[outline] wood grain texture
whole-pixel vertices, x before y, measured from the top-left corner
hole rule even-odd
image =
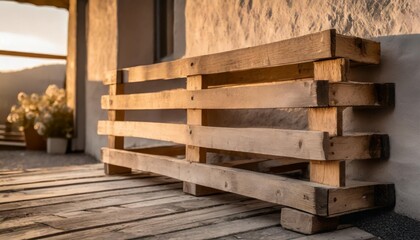
[[[314,65],[314,79],[317,80],[327,80],[331,82],[337,82],[348,81],[347,77],[349,70],[350,66],[349,59],[339,58],[338,59],[326,60],[318,61],[313,63]]]
[[[311,214],[299,211],[299,210],[284,207],[281,211],[281,224],[283,228],[305,234],[312,234],[324,231],[328,231],[335,230],[338,226],[339,222],[339,218],[327,218],[321,217]]]
[[[144,171],[148,171],[163,175],[225,191],[259,199],[273,203],[289,206],[310,213],[322,216],[328,216],[330,213],[325,212],[325,208],[329,208],[333,209],[331,214],[338,215],[344,214],[350,211],[356,211],[362,207],[364,209],[376,208],[382,206],[388,206],[392,205],[396,196],[392,194],[393,190],[393,185],[388,184],[366,183],[351,184],[344,188],[335,188],[315,183],[279,176],[226,167],[189,162],[169,157],[143,154],[105,148],[103,148],[102,153],[103,161]],[[346,194],[356,196],[352,199],[364,199],[363,194],[371,191],[373,185],[374,192],[378,196],[375,200],[362,205],[358,204],[347,204],[345,209],[333,204],[343,204],[342,196],[344,199]],[[379,196],[384,199],[381,202]],[[324,201],[328,198],[328,203]]]
[[[130,173],[132,169],[125,168],[121,166],[112,165],[104,163],[104,167],[105,173],[109,175],[116,174]],[[122,136],[108,135],[108,147],[118,149],[124,149],[124,137]],[[124,93],[124,86],[121,82],[121,74],[117,74],[118,79],[117,80],[118,84],[109,85],[109,95],[112,96],[122,94]],[[108,120],[111,121],[124,121],[125,116],[125,112],[120,110],[112,110],[108,111]]]
[[[380,43],[371,40],[337,34],[335,34],[335,56],[340,57],[347,58],[353,61],[361,63],[376,64],[380,64],[380,56],[381,52],[380,47]]]
[[[287,130],[263,128],[233,128],[211,127],[191,125],[160,123],[136,122],[108,121],[98,121],[98,134],[103,135],[109,135],[147,138],[173,142],[200,147],[216,149],[222,149],[241,152],[247,152],[270,155],[319,160],[326,160],[329,142],[328,134],[324,132],[314,131]]]
[[[350,82],[346,83],[336,83],[330,84],[329,95],[329,106],[352,106],[359,107],[357,106],[374,107],[386,107],[393,106],[394,102],[395,91],[394,84],[390,83],[379,84],[377,83],[363,83]]]
[[[105,162],[128,167],[135,169],[152,172],[179,179],[179,180],[191,182],[209,187],[239,194],[278,204],[286,205],[316,214],[325,215],[326,191],[328,190],[319,185],[314,183],[297,180],[279,176],[260,173],[243,170],[190,162],[163,156],[156,156],[104,148],[102,151],[102,159]]]
[[[343,129],[343,124],[342,117],[344,108],[337,108],[312,108],[308,109],[308,129],[313,130],[320,131],[324,131],[328,132],[330,136],[342,135]]]
[[[185,145],[185,160],[191,162],[196,162],[206,164],[207,159],[206,154],[206,149],[198,146],[192,145]],[[187,109],[187,126],[203,126],[207,125],[207,111],[200,109]],[[202,196],[215,193],[218,191],[204,186],[197,185],[193,183],[187,182],[183,182],[183,192],[196,196]],[[195,91],[205,89],[207,88],[207,79],[201,75],[187,77],[187,81],[186,86],[187,90]],[[195,96],[193,95],[189,98],[193,101],[195,100]]]
[[[197,89],[177,90],[164,91],[155,93],[131,94],[127,95],[105,96],[102,97],[101,104],[103,109],[136,109],[140,110],[149,109],[227,109],[270,108],[282,108],[311,107],[328,106],[328,86],[326,81],[312,81],[294,81],[248,86],[217,88],[202,90]]]
[[[202,56],[182,59],[150,65],[139,66],[128,68],[128,82],[132,82],[152,80],[178,78],[196,75],[202,75],[251,69],[255,69],[308,62],[319,59],[329,58],[333,57],[332,52],[332,38],[335,33],[330,30],[326,31],[259,46]],[[113,82],[105,82],[105,84],[110,84]]]
[[[217,87],[223,85],[247,84],[258,83],[263,83],[284,81],[300,79],[313,78],[314,74],[314,68],[312,62],[307,62],[309,63],[304,63],[288,65],[274,67],[254,69],[247,70],[243,71],[231,72],[227,72],[205,75],[207,83],[209,87]]]
[[[327,131],[331,137],[332,136],[342,135],[343,129],[343,108],[332,107],[325,109],[310,109],[308,112],[308,124],[309,130],[314,130]],[[326,184],[331,186],[340,187],[345,185],[345,162],[341,162],[340,159],[336,161],[326,161],[328,162],[314,161],[310,161],[310,181]],[[332,82],[336,82],[345,81],[347,78],[347,69],[345,66],[345,60],[337,60],[327,60],[314,63],[314,79],[323,79]],[[330,152],[332,156],[336,152]],[[330,96],[335,94],[334,90]],[[332,102],[330,98],[329,102]]]
[[[323,59],[336,58],[347,58],[353,61],[364,63],[379,63],[380,47],[379,43],[368,40],[336,34],[335,30],[328,30],[321,32],[268,44],[225,52],[189,58],[182,59],[150,65],[138,66],[124,69],[128,71],[128,82],[135,82],[153,80],[180,78],[195,75],[203,75],[266,68],[292,64],[310,62]],[[105,81],[104,84],[112,84],[112,81]]]

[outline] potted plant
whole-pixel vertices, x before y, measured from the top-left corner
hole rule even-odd
[[[53,153],[64,154],[67,149],[68,140],[72,137],[73,131],[73,110],[66,105],[66,94],[64,89],[60,89],[55,85],[50,85],[43,96],[41,101],[42,103],[39,107],[39,113],[35,119],[34,129],[41,135],[47,138],[47,153]]]
[[[38,94],[34,94],[28,95],[24,92],[20,92],[17,97],[18,104],[11,107],[11,111],[7,118],[7,121],[18,127],[19,130],[24,132],[26,147],[29,150],[46,150],[46,143],[45,139],[40,136],[34,129],[34,120],[38,117],[39,113],[39,106],[42,106],[41,98]]]

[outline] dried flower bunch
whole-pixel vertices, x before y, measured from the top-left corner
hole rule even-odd
[[[66,94],[64,89],[60,89],[55,85],[49,85],[44,95],[31,94],[30,96],[22,92],[18,94],[18,106],[13,106],[7,120],[12,123],[18,125],[20,130],[33,126],[36,131],[42,136],[48,137],[71,138],[73,131],[73,110],[66,105]]]

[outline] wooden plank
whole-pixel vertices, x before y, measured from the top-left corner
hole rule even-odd
[[[354,82],[340,83],[332,83],[327,85],[326,81],[318,81],[306,80],[304,81],[295,81],[221,88],[194,91],[180,90],[173,90],[151,93],[119,95],[115,96],[106,95],[102,97],[101,104],[103,109],[122,110],[177,109],[217,109],[282,108],[315,107],[329,106],[342,107],[352,106],[359,107],[386,107],[394,105],[394,84],[388,83],[383,84],[375,83],[358,83]]]
[[[211,165],[194,163],[163,156],[148,155],[104,148],[102,154],[102,158],[104,162],[108,162],[141,170],[148,171],[176,178],[183,181],[187,181],[202,185],[251,197],[274,203],[292,206],[310,212],[322,214],[325,206],[322,204],[325,189],[320,185],[313,183],[272,175]],[[259,184],[264,181],[264,185]]]
[[[39,175],[32,175],[24,176],[26,175],[21,176],[21,175],[15,177],[12,175],[8,177],[4,177],[0,178],[1,187],[6,187],[12,185],[33,184],[43,182],[49,182],[59,180],[65,180],[85,178],[94,177],[99,177],[104,176],[103,169],[93,170],[95,169],[90,169],[90,171],[85,171],[65,173],[61,172],[55,173],[50,172]]]
[[[354,135],[339,136],[330,138],[330,144],[328,156],[329,160],[351,160],[376,159],[385,159],[389,158],[390,154],[390,146],[389,139],[388,135],[384,134],[352,134]]]
[[[0,175],[0,179],[11,178],[16,179],[21,177],[36,176],[36,175],[40,176],[44,176],[44,174],[50,174],[67,173],[69,174],[77,172],[89,171],[93,171],[101,169],[103,169],[103,165],[95,163],[96,164],[86,164],[80,165],[66,166],[43,168],[34,168],[21,170],[13,171],[9,174],[4,175]],[[9,171],[11,170],[6,170]],[[1,170],[0,173],[2,172]]]
[[[118,79],[116,79],[117,83],[112,85],[109,85],[109,95],[112,96],[122,94],[124,93],[124,86],[122,83],[122,75],[117,73],[117,75]],[[105,163],[104,166],[105,173],[109,175],[118,174],[130,173],[132,169],[125,168],[121,166],[116,166],[110,165]],[[108,147],[118,149],[124,149],[124,137],[118,136],[109,135],[108,138]],[[108,120],[113,121],[124,121],[125,116],[125,112],[123,111],[117,111],[111,110],[113,111],[108,111]]]
[[[362,63],[375,64],[380,64],[380,43],[371,40],[354,37],[346,36],[338,34],[335,34],[335,51],[334,55],[337,57],[347,58],[353,61]]]
[[[26,52],[14,51],[4,50],[0,50],[0,55],[4,55],[20,57],[33,58],[55,59],[59,59],[66,60],[68,56],[62,55],[49,54],[37,53]]]
[[[128,71],[128,82],[133,82],[164,79],[179,78],[195,75],[203,75],[227,72],[241,71],[251,69],[258,69],[286,65],[316,61],[316,60],[340,57],[363,63],[379,63],[379,43],[368,40],[352,37],[345,37],[336,33],[335,30],[326,30],[326,31],[268,44],[225,52],[202,56],[182,59],[150,65],[132,67],[124,69]],[[104,84],[112,84],[113,82],[105,80]]]
[[[193,228],[183,230],[144,238],[146,240],[163,240],[170,239],[174,240],[195,239],[213,239],[230,235],[253,231],[261,229],[278,225],[278,213],[274,214],[271,214],[247,218],[224,222]]]
[[[96,215],[92,210],[107,208],[118,205],[131,205],[144,203],[143,205],[154,201],[158,201],[162,199],[172,199],[173,203],[175,201],[172,197],[179,196],[180,192],[179,189],[158,191],[154,188],[155,191],[151,192],[143,192],[119,196],[114,196],[106,198],[86,199],[79,201],[67,202],[56,204],[52,206],[43,206],[20,209],[13,211],[3,211],[1,215],[5,218],[0,224],[0,229],[13,228],[32,224],[34,221],[41,222],[40,219],[43,218],[43,221],[52,221],[52,219],[44,218],[47,216],[63,216],[66,218],[82,217],[91,218]]]
[[[91,207],[90,208],[108,206],[107,204],[116,205],[121,204],[125,201],[130,202],[130,194],[136,197],[135,201],[131,201],[132,202],[142,201],[143,197],[147,197],[149,192],[160,192],[161,195],[165,195],[161,192],[168,190],[180,189],[181,185],[179,182],[169,183],[162,182],[162,185],[143,186],[125,189],[111,189],[107,191],[97,192],[88,192],[81,194],[62,196],[53,196],[49,198],[42,198],[29,201],[11,202],[0,204],[0,210],[2,215],[10,217],[24,217],[28,209],[34,213],[51,213],[59,208],[65,207],[62,211],[75,211]],[[51,208],[51,205],[53,205],[58,208]],[[81,201],[85,204],[80,205]]]
[[[312,63],[314,64],[314,79],[317,80],[327,80],[331,82],[339,82],[348,81],[348,77],[347,77],[349,70],[350,66],[349,61],[348,59],[341,58],[337,58],[339,59],[325,60]]]
[[[358,211],[365,209],[370,209],[374,207],[387,207],[395,205],[395,191],[394,184],[384,183],[377,183],[375,184],[363,182],[350,182],[348,187],[334,189],[330,189],[328,197],[329,198],[328,211],[330,216],[346,214],[353,212]]]
[[[310,181],[328,185],[330,186],[341,187],[345,186],[345,161],[336,160],[334,161],[310,161]]]
[[[301,234],[291,231],[286,230],[278,226],[273,226],[275,227],[270,227],[258,230],[241,233],[229,236],[219,238],[215,238],[215,239],[220,240],[230,240],[247,239],[251,240],[252,239],[262,239],[267,240],[269,239],[274,240],[274,239],[278,240],[282,240],[295,239],[306,235]],[[312,237],[314,236],[309,236]]]
[[[127,68],[128,74],[128,82],[133,82],[149,80],[167,79],[185,77],[195,75],[202,75],[251,69],[256,69],[308,62],[319,59],[329,58],[333,57],[332,52],[332,39],[335,38],[335,32],[327,29],[326,31],[259,46],[202,56],[182,59],[150,65]],[[105,84],[111,84],[112,82],[106,81]]]
[[[98,121],[98,134],[107,135],[148,138],[174,142],[201,147],[213,149],[222,149],[230,151],[244,152],[248,152],[256,154],[264,154],[272,156],[280,156],[323,161],[324,160],[339,160],[370,159],[387,158],[389,155],[389,143],[388,136],[383,134],[367,134],[340,136],[328,138],[326,133],[317,131],[284,130],[278,129],[252,128],[229,128],[198,126],[189,126],[181,124],[157,123],[144,122]]]
[[[224,85],[246,84],[259,83],[263,83],[283,81],[301,79],[309,78],[313,78],[314,75],[313,70],[313,63],[309,62],[310,63],[305,63],[273,67],[256,69],[252,69],[243,71],[231,72],[227,72],[205,75],[207,83],[209,87],[214,87]]]
[[[342,117],[344,108],[333,108],[312,108],[308,109],[308,129],[312,130],[321,131],[326,131],[332,136],[342,135],[343,131],[343,121]]]
[[[281,211],[281,224],[283,228],[305,234],[312,234],[324,231],[328,231],[335,230],[338,226],[339,222],[339,218],[328,218],[317,216],[307,213],[303,212],[293,209],[284,207]]]
[[[207,148],[222,149],[237,151],[248,152],[305,159],[326,160],[326,154],[329,142],[327,133],[315,131],[283,130],[277,129],[253,128],[229,128],[198,126],[188,126],[181,124],[151,123],[142,122],[98,121],[98,134],[120,136],[149,138],[167,141],[172,141],[177,143]]]
[[[308,110],[308,124],[309,130],[327,131],[330,136],[337,136],[342,135],[343,129],[343,108],[332,107],[328,109],[320,108]],[[322,162],[320,161],[310,161],[310,181],[333,186],[340,187],[345,185],[345,162],[341,162],[340,159],[333,161]],[[347,79],[347,69],[344,65],[343,61],[337,60],[328,60],[326,61],[321,61],[314,64],[314,79],[320,79],[327,80],[330,82],[339,82]],[[335,152],[329,152],[329,160],[331,154],[335,156]],[[329,95],[335,95],[334,91]],[[330,104],[336,102],[330,100]]]
[[[335,231],[331,232],[320,233],[315,235],[299,237],[297,238],[292,238],[295,240],[338,240],[336,239],[344,240],[377,240],[378,238],[371,234],[360,229],[356,227],[350,227],[352,228],[348,228]]]
[[[206,149],[202,148],[198,146],[190,145],[185,145],[185,160],[191,162],[206,163]],[[187,109],[187,122],[188,126],[203,126],[207,125],[207,114],[206,110],[198,109]],[[201,196],[211,194],[217,192],[216,190],[202,186],[197,185],[193,183],[185,182],[183,184],[183,192],[196,196]],[[206,79],[200,75],[190,76],[187,79],[187,90],[199,90],[206,89],[207,87]],[[197,97],[193,95],[189,98],[193,100]]]
[[[125,209],[118,210],[117,212],[103,213],[96,213],[89,216],[73,217],[73,218],[51,221],[45,221],[43,223],[58,229],[71,231],[78,230],[106,225],[116,224],[123,222],[139,221],[144,219],[168,215],[178,212],[188,211],[205,208],[219,206],[239,201],[245,199],[242,197],[236,197],[230,194],[227,195],[219,196],[212,198],[198,198],[181,202],[175,202],[159,205],[150,206]],[[265,205],[269,207],[269,204]]]
[[[374,83],[364,83],[348,82],[346,83],[334,83],[330,84],[329,95],[329,106],[350,106],[361,107],[359,106],[368,107],[387,107],[395,105],[395,85],[392,83],[386,83],[382,84]]]
[[[369,208],[364,205],[363,209],[374,208],[380,206],[388,206],[393,204],[395,198],[393,185],[388,184],[366,183],[355,185],[352,184],[344,188],[332,188],[325,185],[293,179],[285,177],[273,175],[211,165],[189,162],[164,156],[149,155],[105,148],[103,148],[102,153],[104,162],[110,162],[132,168],[156,173],[210,187],[255,198],[282,205],[286,205],[291,207],[322,216],[328,215],[324,210],[331,201],[332,192],[336,191],[345,196],[345,192],[351,193],[356,191],[363,192],[369,191],[373,186],[381,197],[382,201],[378,198],[368,204]],[[345,208],[338,207],[334,215],[338,215],[350,211],[356,211],[358,208],[354,204]],[[363,194],[358,194],[359,198],[363,200]],[[326,203],[326,197],[330,202]],[[260,182],[264,182],[263,186]]]
[[[53,181],[33,183],[29,183],[16,185],[0,186],[0,192],[10,191],[25,190],[45,188],[61,186],[67,186],[71,185],[80,184],[100,182],[108,182],[119,181],[129,179],[136,179],[148,177],[153,177],[151,176],[142,175],[136,174],[138,175],[130,175],[110,177],[110,176],[89,177],[70,179],[57,180]]]
[[[270,204],[258,202],[259,201],[245,201],[243,202],[235,202],[231,204],[224,205],[190,211],[182,212],[182,208],[178,208],[175,213],[166,216],[156,217],[134,222],[123,223],[107,226],[103,226],[91,229],[73,232],[71,231],[54,237],[54,239],[76,239],[97,238],[101,239],[110,237],[118,239],[126,239],[143,237],[183,230],[228,220],[233,219],[244,218],[273,212],[274,208],[270,208]]]
[[[7,203],[17,201],[30,200],[43,198],[50,197],[54,197],[95,192],[107,191],[111,190],[129,188],[145,186],[158,185],[160,184],[174,182],[174,180],[165,178],[148,178],[141,181],[131,179],[122,181],[99,183],[91,183],[80,185],[73,185],[62,187],[54,187],[42,189],[25,190],[16,192],[8,193],[0,193],[0,203]]]
[[[193,89],[183,90],[173,90],[154,93],[133,94],[112,96],[102,96],[101,105],[103,109],[107,109],[120,110],[124,109],[133,110],[158,109],[237,109],[260,108],[311,107],[328,106],[328,86],[325,81],[290,81],[288,82],[272,83],[247,86],[206,89],[206,90]]]

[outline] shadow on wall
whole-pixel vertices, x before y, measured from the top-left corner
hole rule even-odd
[[[396,101],[395,108],[391,110],[373,110],[353,111],[349,108],[345,116],[346,121],[344,126],[346,131],[377,131],[387,133],[390,137],[391,155],[388,161],[354,161],[349,164],[348,173],[349,177],[366,180],[392,182],[396,183],[397,200],[396,211],[420,220],[420,190],[418,183],[420,176],[420,70],[420,34],[408,35],[378,37],[373,40],[381,41],[381,64],[377,66],[369,66],[354,68],[351,77],[352,81],[384,82],[394,82],[396,86]]]

